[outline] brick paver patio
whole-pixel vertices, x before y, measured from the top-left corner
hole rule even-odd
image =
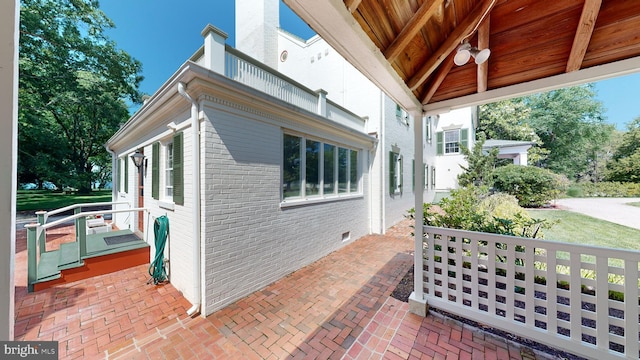
[[[16,258],[16,340],[59,340],[60,359],[98,358],[117,359],[414,359],[532,359],[536,356],[528,349],[438,315],[430,315],[425,318],[408,313],[408,304],[389,297],[390,293],[412,264],[412,243],[408,221],[391,228],[384,236],[374,235],[365,237],[207,317],[188,318],[186,312],[190,305],[170,283],[160,286],[146,285],[149,276],[145,265],[29,294],[26,290],[26,256],[24,231],[19,231]],[[50,247],[72,238],[73,227],[63,227],[47,233]]]

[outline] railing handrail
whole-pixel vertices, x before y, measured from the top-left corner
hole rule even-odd
[[[38,272],[38,261],[37,252],[39,247],[42,255],[46,242],[46,231],[47,229],[71,220],[75,220],[76,243],[78,244],[78,259],[81,260],[87,255],[86,222],[86,217],[89,216],[101,215],[105,213],[118,213],[142,211],[149,213],[149,208],[140,208],[112,209],[77,213],[47,224],[36,224],[34,223],[25,225],[27,232],[27,236],[28,292],[33,291]],[[36,241],[41,241],[40,246]]]
[[[604,251],[608,254],[620,256],[619,259],[627,259],[629,254],[631,256],[636,256],[640,255],[640,251],[636,250],[611,248],[593,245],[576,244],[544,239],[545,240],[538,239],[496,234],[447,228],[430,226],[424,226],[424,233],[430,232],[434,232],[433,230],[439,234],[453,236],[458,236],[458,234],[468,234],[474,237],[480,236],[484,239],[493,240],[502,243],[516,245],[521,245],[521,240],[526,240],[526,244],[535,247],[543,247],[558,251],[574,252],[577,248],[586,255],[599,255]]]
[[[291,78],[264,64],[254,59],[248,55],[226,44],[226,52],[241,59],[262,70],[269,73],[274,76],[279,78],[304,91],[312,95],[317,96],[317,92],[311,89]]]
[[[69,216],[40,226],[41,229],[45,230],[68,221],[77,219],[81,217],[100,215],[107,213],[110,214],[127,212],[144,211],[149,211],[149,209],[144,207],[142,208],[135,208],[119,209],[103,210],[87,212],[82,212],[75,214]]]
[[[129,202],[125,201],[118,201],[116,202],[107,202],[87,203],[73,204],[68,206],[50,211],[47,211],[45,215],[45,219],[50,216],[63,212],[87,206],[101,206],[112,205],[129,204]]]
[[[422,255],[416,262],[416,266],[423,270],[421,275],[424,298],[429,305],[480,323],[490,323],[493,327],[582,356],[604,359],[637,358],[640,347],[639,305],[640,251],[610,248],[438,227],[423,226],[426,235],[423,241]]]

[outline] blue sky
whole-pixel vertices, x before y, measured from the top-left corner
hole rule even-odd
[[[118,46],[143,64],[143,75],[145,79],[141,84],[141,91],[152,94],[202,45],[201,31],[209,22],[229,34],[227,44],[235,46],[235,0],[102,0],[100,4],[102,10],[115,23],[116,28],[107,32],[111,39],[117,42]],[[640,88],[640,73],[597,82],[598,99],[602,101],[606,110],[607,121],[616,125],[619,130],[625,130],[625,124],[640,116]],[[314,35],[313,31],[286,6],[281,1],[280,8],[280,26],[287,31],[306,39]]]

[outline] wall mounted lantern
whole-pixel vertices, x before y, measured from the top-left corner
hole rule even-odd
[[[143,161],[145,158],[144,154],[141,153],[140,150],[136,150],[136,151],[131,157],[135,165],[139,170],[143,164]]]

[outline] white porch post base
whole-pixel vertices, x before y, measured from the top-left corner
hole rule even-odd
[[[414,314],[424,317],[426,317],[426,316],[428,312],[428,307],[427,300],[418,298],[415,296],[415,292],[412,292],[409,298],[409,311]]]

